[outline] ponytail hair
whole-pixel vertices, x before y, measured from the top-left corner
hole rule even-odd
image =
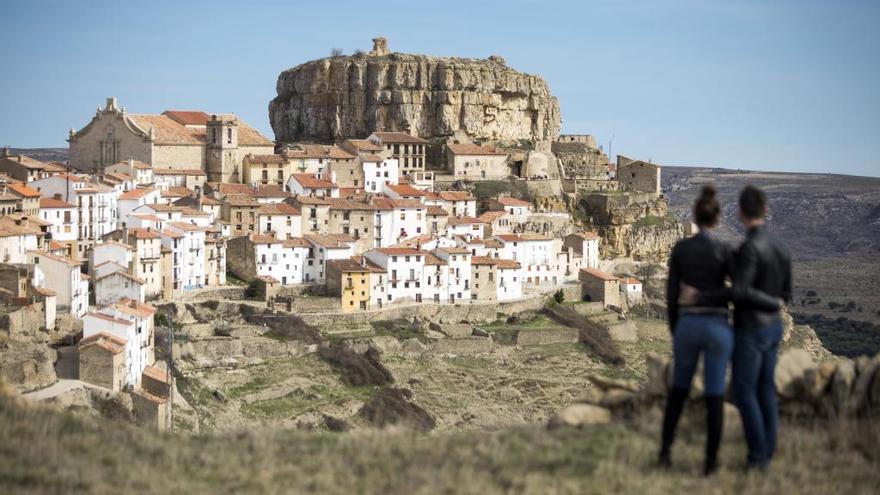
[[[705,185],[702,189],[700,195],[696,200],[693,212],[695,223],[701,227],[714,227],[718,223],[720,216],[720,205],[717,199],[717,192],[714,186],[710,185]]]

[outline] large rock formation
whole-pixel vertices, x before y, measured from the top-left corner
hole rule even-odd
[[[591,224],[599,233],[602,238],[600,249],[603,257],[630,257],[641,260],[666,260],[675,242],[684,236],[684,230],[680,221],[668,212],[668,202],[665,197],[644,193],[594,193],[585,195],[579,200],[578,207],[589,219]]]
[[[270,120],[277,141],[315,140],[330,141],[345,138],[363,138],[375,130],[406,131],[426,139],[448,137],[461,128],[471,139],[496,141],[553,140],[558,136],[561,125],[559,105],[543,78],[522,73],[509,68],[501,57],[494,56],[484,59],[436,57],[388,52],[387,41],[377,37],[373,52],[326,58],[308,62],[282,72],[277,81],[277,96],[269,105]]]

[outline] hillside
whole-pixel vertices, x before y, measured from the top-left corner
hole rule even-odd
[[[698,477],[703,438],[686,423],[676,451],[677,466],[670,473],[653,470],[657,417],[628,423],[549,431],[539,426],[510,428],[490,433],[451,433],[424,435],[398,429],[347,434],[320,433],[291,430],[257,430],[205,435],[158,435],[114,420],[94,420],[35,406],[26,406],[0,392],[0,493],[215,493],[219,492],[290,493],[670,493],[685,490],[706,493],[737,491],[748,493],[869,493],[880,481],[876,446],[880,438],[876,424],[864,424],[847,428],[783,424],[778,460],[771,476],[742,475],[743,442],[738,434],[722,448],[725,465],[712,481]]]

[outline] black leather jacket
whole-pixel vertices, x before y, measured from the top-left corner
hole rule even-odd
[[[705,231],[701,231],[697,235],[681,240],[674,246],[669,261],[669,272],[667,282],[667,305],[670,330],[674,332],[678,320],[680,308],[678,302],[680,283],[685,283],[696,288],[703,294],[717,294],[724,289],[725,279],[734,275],[734,251],[729,245]],[[769,311],[778,310],[778,300],[756,290],[746,290],[743,295],[754,305]],[[701,300],[698,307],[727,310],[729,300],[721,295],[710,300]]]
[[[777,238],[768,232],[763,225],[749,231],[745,240],[738,250],[732,277],[732,286],[701,291],[700,303],[713,305],[729,301],[734,302],[734,326],[739,329],[759,328],[780,321],[779,300],[790,302],[792,289],[791,257],[788,248]],[[775,307],[768,306],[765,300],[758,300],[754,297],[756,293],[766,295],[776,300]]]

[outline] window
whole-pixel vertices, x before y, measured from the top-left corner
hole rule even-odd
[[[232,144],[232,136],[233,132],[231,128],[227,128],[227,144]]]

